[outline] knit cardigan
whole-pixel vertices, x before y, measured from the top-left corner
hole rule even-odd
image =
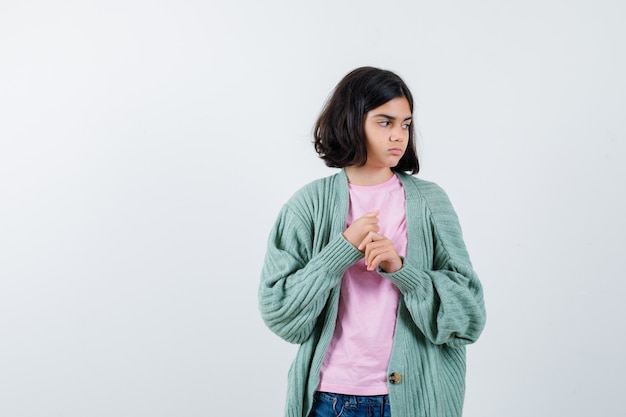
[[[388,383],[391,412],[394,417],[461,417],[465,388],[465,345],[476,341],[485,324],[485,312],[481,284],[472,267],[456,214],[445,192],[437,185],[403,173],[397,173],[405,189],[408,250],[401,269],[393,273],[378,272],[397,286],[401,293],[388,372],[401,375]],[[301,188],[282,208],[270,234],[258,293],[261,316],[268,327],[286,341],[300,345],[289,372],[285,416],[290,417],[306,417],[311,410],[314,391],[318,385],[321,366],[335,327],[342,276],[346,270],[364,255],[343,237],[349,205],[349,192],[346,174],[343,170],[335,175],[317,180]]]

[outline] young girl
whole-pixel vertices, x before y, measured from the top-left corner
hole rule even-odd
[[[271,232],[259,290],[259,308],[267,326],[286,341],[301,345],[290,369],[286,413],[288,417],[384,416],[405,417],[461,417],[465,382],[465,346],[477,339],[485,324],[485,312],[481,285],[471,265],[456,214],[443,190],[433,183],[416,178],[419,168],[412,125],[413,101],[411,93],[401,78],[392,72],[364,66],[350,72],[337,86],[318,119],[314,132],[315,149],[329,167],[343,168],[339,173],[313,182],[300,189],[283,207]]]

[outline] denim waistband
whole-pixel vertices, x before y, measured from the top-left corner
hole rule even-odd
[[[384,404],[389,402],[388,395],[363,396],[359,396],[344,394],[340,394],[327,392],[323,392],[317,391],[314,395],[320,398],[325,398],[331,401],[344,404]]]

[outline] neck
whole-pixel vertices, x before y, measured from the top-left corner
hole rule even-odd
[[[373,169],[365,166],[360,167],[354,166],[345,167],[345,172],[348,179],[349,183],[362,186],[369,186],[383,183],[391,178],[394,174],[392,170],[388,168]]]

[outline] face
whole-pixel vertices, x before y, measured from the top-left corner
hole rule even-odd
[[[404,97],[397,97],[370,111],[365,115],[364,126],[364,130],[366,143],[367,159],[366,166],[373,168],[391,168],[397,166],[407,147],[409,139],[409,134],[412,116],[408,100]]]

